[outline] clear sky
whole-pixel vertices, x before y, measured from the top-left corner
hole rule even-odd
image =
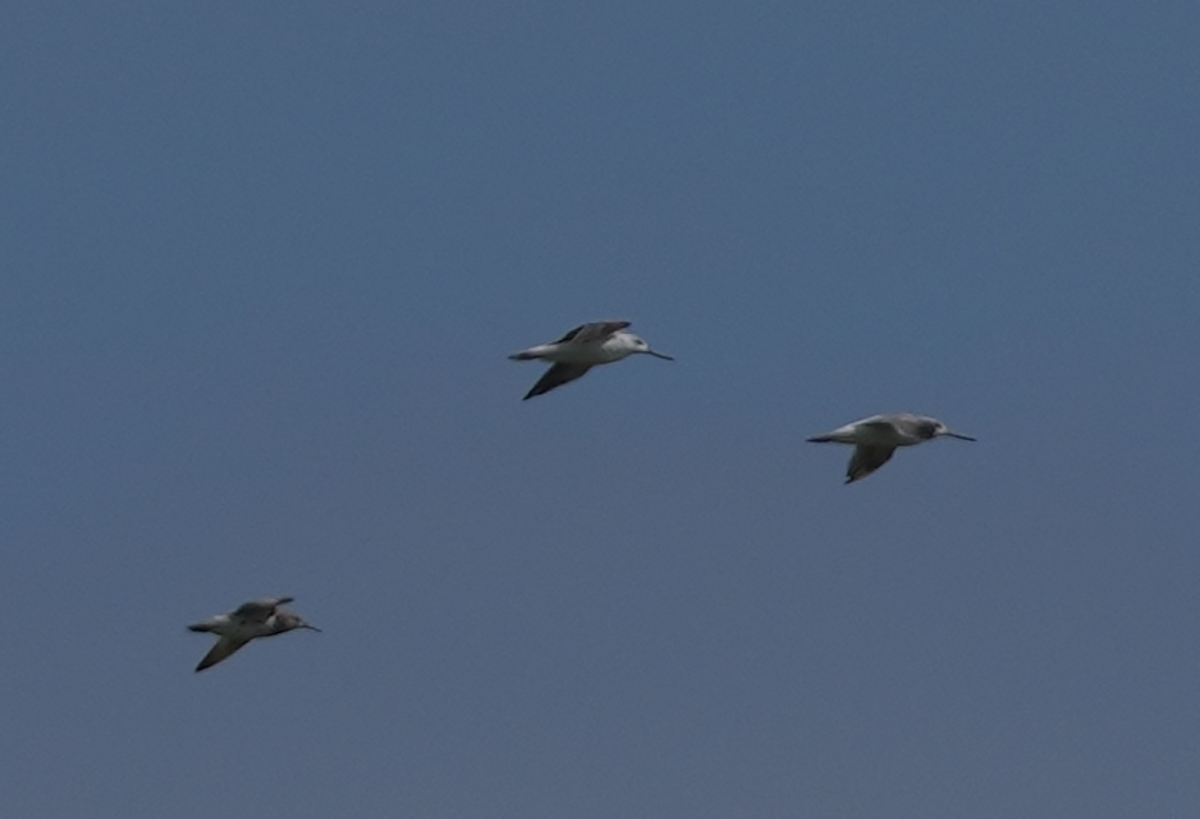
[[[2,420],[0,814],[15,817],[678,819],[751,817],[1193,819],[1200,804],[1200,578],[1196,352],[1200,343],[1200,6],[1194,2],[458,2],[274,2],[25,3],[8,7],[0,34],[0,416]],[[523,403],[542,366],[505,360],[508,353],[601,318],[624,318],[675,363],[640,356]],[[980,440],[920,445],[853,486],[841,483],[849,449],[803,439],[864,416],[896,410],[931,414]],[[211,641],[183,627],[254,597],[286,594],[322,633],[300,632],[257,643],[202,675],[191,671]]]

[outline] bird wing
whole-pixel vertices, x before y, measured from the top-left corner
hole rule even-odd
[[[584,324],[574,328],[554,343],[557,344],[572,341],[579,343],[583,343],[601,340],[632,325],[630,321],[604,321]]]
[[[267,598],[243,603],[234,613],[234,617],[249,622],[265,622],[275,611],[278,606],[292,602],[293,597],[281,597],[279,598]]]
[[[219,617],[215,617],[208,620],[188,625],[187,629],[194,632],[199,632],[203,633],[212,632],[223,622]]]
[[[212,647],[208,653],[204,656],[195,669],[196,672],[204,670],[222,661],[237,651],[250,641],[249,639],[237,638],[223,635]]]
[[[850,483],[865,477],[879,468],[891,458],[896,447],[857,445],[847,467],[847,476],[846,483]]]
[[[566,363],[557,363],[551,366],[523,398],[525,400],[542,394],[562,385],[581,377],[591,368],[592,364]]]

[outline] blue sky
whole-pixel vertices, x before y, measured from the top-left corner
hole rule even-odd
[[[0,31],[0,292],[3,539],[0,812],[13,816],[330,817],[1025,817],[1191,817],[1200,804],[1195,439],[1186,429],[1197,388],[1200,10],[1191,3],[661,3],[623,3],[23,4]],[[504,357],[598,318],[624,318],[675,363],[637,358],[523,403],[541,368]],[[848,449],[804,444],[807,436],[887,410],[929,413],[980,439],[908,449],[867,481],[841,485]],[[254,597],[282,594],[323,631],[264,640],[202,675],[191,671],[209,643],[183,626]]]

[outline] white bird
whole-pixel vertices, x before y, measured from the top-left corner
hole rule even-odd
[[[281,605],[291,602],[293,597],[279,597],[246,602],[233,612],[218,615],[187,627],[190,631],[215,633],[220,637],[194,670],[199,672],[225,659],[255,638],[271,636],[296,629],[321,630],[307,624],[296,612],[279,609]]]
[[[950,430],[944,423],[934,418],[905,413],[872,416],[846,425],[824,434],[808,438],[809,442],[833,442],[855,445],[855,450],[848,464],[846,484],[865,477],[875,471],[889,460],[897,447],[914,445],[943,436],[973,441],[977,439]]]
[[[535,346],[508,356],[512,361],[539,360],[553,363],[550,368],[525,396],[523,400],[539,395],[583,376],[593,366],[615,362],[634,354],[644,354],[667,360],[675,360],[670,356],[655,351],[640,337],[623,331],[632,324],[628,321],[603,321],[584,324],[571,330],[555,342]]]

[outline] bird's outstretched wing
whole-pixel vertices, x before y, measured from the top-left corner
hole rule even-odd
[[[581,377],[591,368],[591,364],[565,363],[556,363],[548,369],[545,373],[523,398],[525,400],[542,394],[562,385]]]
[[[274,613],[277,607],[293,601],[293,597],[281,597],[279,598],[267,598],[243,603],[234,613],[235,617],[245,621],[264,622]]]
[[[632,325],[630,321],[604,321],[583,324],[571,330],[562,337],[553,343],[557,344],[572,341],[579,343],[584,343],[603,339]]]
[[[897,421],[902,419],[902,416],[889,416],[879,415],[863,419],[854,423],[855,427],[873,430],[884,434],[893,433],[897,430]]]
[[[222,661],[243,647],[249,640],[226,636],[222,636],[202,659],[194,670],[198,672],[204,670]]]
[[[891,458],[896,447],[859,445],[856,446],[848,465],[846,483],[850,483],[865,477],[879,468]]]

